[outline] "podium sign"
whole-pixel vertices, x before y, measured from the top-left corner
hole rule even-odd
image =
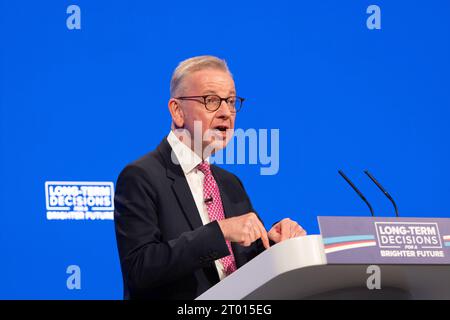
[[[397,218],[375,217],[325,217],[317,217],[324,244],[325,252],[328,264],[450,264],[450,219],[444,218]]]

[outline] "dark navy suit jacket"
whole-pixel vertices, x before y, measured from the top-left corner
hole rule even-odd
[[[171,161],[171,147],[165,138],[155,150],[125,167],[117,179],[115,198],[115,229],[123,278],[125,299],[194,299],[219,281],[219,276],[214,261],[229,254],[222,231],[216,221],[203,225],[193,197],[181,167]],[[247,194],[241,182],[235,175],[212,164],[211,169],[219,188],[226,218],[244,214],[254,210]],[[238,268],[264,250],[260,238],[247,248],[233,243],[232,247]]]

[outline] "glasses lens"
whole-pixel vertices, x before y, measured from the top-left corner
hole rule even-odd
[[[238,97],[234,96],[235,97],[231,97],[228,99],[228,103],[229,107],[232,112],[236,112],[240,110],[242,105],[242,99]]]
[[[237,101],[236,97],[229,97],[227,101],[230,111],[234,113],[236,112],[236,105]]]
[[[209,110],[214,111],[218,108],[221,102],[221,100],[219,96],[213,95],[209,95],[211,96],[207,96],[205,99],[206,108]]]

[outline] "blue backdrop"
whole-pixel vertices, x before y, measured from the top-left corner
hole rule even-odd
[[[449,217],[450,145],[449,111],[450,37],[449,1],[418,1],[222,1],[1,1],[0,14],[0,216],[0,298],[49,299],[122,299],[122,282],[112,220],[47,220],[45,181],[96,181],[115,182],[120,171],[126,164],[153,149],[168,132],[171,122],[167,106],[171,73],[180,61],[193,55],[210,54],[225,58],[234,75],[239,95],[248,98],[236,122],[237,128],[279,129],[280,165],[277,175],[260,175],[261,164],[224,165],[242,179],[254,205],[268,226],[281,217],[289,216],[301,223],[310,234],[318,233],[317,215],[368,215],[369,211],[337,173],[341,167],[363,191],[379,215],[393,215],[393,209],[388,201],[361,171],[368,168],[393,195],[403,216]],[[80,266],[82,287],[73,290],[67,286],[69,265]],[[369,29],[367,7],[374,4],[380,8],[380,29]],[[67,9],[71,4],[80,9],[77,21]]]

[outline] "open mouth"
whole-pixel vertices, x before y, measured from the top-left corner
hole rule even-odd
[[[219,126],[214,127],[214,130],[217,130],[221,132],[227,132],[225,131],[229,128],[226,126],[219,125]]]

